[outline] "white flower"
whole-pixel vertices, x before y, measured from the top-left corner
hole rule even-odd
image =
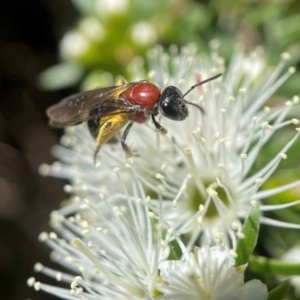
[[[156,212],[162,204],[163,217],[168,227],[180,234],[189,234],[188,250],[192,250],[195,244],[213,244],[215,240],[236,249],[237,239],[241,234],[242,220],[247,217],[254,203],[260,205],[260,211],[280,209],[300,202],[298,200],[290,204],[267,206],[263,201],[271,196],[298,185],[300,181],[266,190],[260,190],[261,185],[268,180],[299,135],[299,128],[292,139],[288,141],[281,151],[266,164],[258,169],[253,167],[263,147],[276,131],[286,126],[299,124],[298,119],[287,119],[290,110],[298,100],[297,96],[285,102],[284,106],[263,107],[273,94],[288,78],[294,71],[293,67],[282,73],[289,56],[285,52],[278,66],[273,69],[266,66],[261,47],[248,55],[238,48],[234,54],[228,68],[217,52],[217,42],[212,42],[211,58],[198,57],[194,46],[185,47],[180,51],[175,47],[170,47],[170,54],[165,53],[158,47],[149,52],[150,79],[162,88],[173,84],[184,92],[196,82],[222,72],[223,77],[198,87],[186,96],[186,100],[202,105],[205,110],[204,116],[197,107],[190,105],[188,118],[180,123],[163,117],[158,121],[169,131],[165,137],[158,134],[150,122],[143,126],[135,124],[128,136],[129,145],[134,141],[134,149],[139,153],[139,157],[127,159],[119,143],[102,146],[100,154],[101,159],[96,168],[93,163],[93,153],[95,145],[85,126],[77,126],[66,130],[66,134],[62,139],[62,146],[55,147],[54,154],[61,160],[52,166],[42,165],[40,173],[69,179],[71,183],[65,190],[99,205],[98,200],[99,193],[116,201],[123,197],[123,191],[116,179],[113,170],[117,170],[122,177],[122,181],[133,200],[135,191],[131,184],[135,180],[146,195],[151,195],[153,208]],[[138,59],[128,68],[139,80],[146,77],[141,64],[142,60]],[[262,217],[260,221],[264,224],[294,228],[300,228],[296,225]],[[161,198],[164,202],[156,201]]]
[[[160,263],[159,267],[161,272],[161,276],[165,283],[158,286],[158,289],[164,293],[166,299],[191,300],[248,300],[255,299],[260,300],[267,299],[268,293],[266,286],[261,282],[257,280],[252,280],[244,284],[244,273],[246,265],[234,268],[234,260],[230,253],[229,249],[223,246],[216,246],[212,247],[204,246],[202,249],[195,247],[195,253],[186,254],[181,261],[165,261]]]
[[[68,283],[71,289],[65,289],[47,285],[30,278],[28,284],[38,290],[42,290],[64,299],[74,299],[78,297],[82,299],[154,299],[157,292],[156,285],[158,279],[158,263],[168,257],[169,253],[168,240],[162,241],[162,232],[163,228],[160,217],[149,211],[146,197],[141,194],[139,200],[134,202],[119,199],[124,204],[117,207],[112,199],[99,198],[99,202],[104,202],[106,211],[100,206],[94,205],[87,200],[79,200],[51,214],[51,225],[62,238],[58,237],[56,233],[41,233],[39,239],[44,242],[54,250],[52,256],[53,260],[79,276],[74,276],[45,267],[39,263],[35,265],[35,271],[43,273],[59,281]]]
[[[248,216],[254,202],[259,205],[262,212],[286,207],[285,205],[269,206],[263,204],[263,200],[273,195],[300,184],[299,180],[288,185],[268,190],[259,190],[277,168],[281,160],[287,157],[285,153],[299,136],[299,127],[292,139],[286,143],[283,149],[264,166],[254,172],[252,168],[256,161],[262,148],[277,130],[290,124],[298,125],[300,120],[294,119],[286,120],[291,107],[300,100],[297,96],[278,107],[262,107],[265,103],[295,70],[291,68],[281,75],[286,62],[289,58],[287,53],[282,54],[282,60],[274,70],[265,66],[262,51],[260,47],[248,56],[238,49],[233,56],[228,68],[224,67],[224,60],[217,54],[217,45],[213,41],[211,60],[206,60],[196,55],[196,49],[192,47],[186,48],[179,52],[176,48],[172,48],[170,57],[158,48],[149,54],[150,76],[163,88],[169,85],[176,85],[183,91],[187,90],[199,76],[204,79],[221,72],[225,73],[221,79],[211,82],[190,93],[186,99],[202,105],[205,110],[205,115],[201,116],[198,109],[191,107],[189,117],[185,122],[176,124],[170,120],[163,119],[163,125],[168,128],[171,139],[176,141],[176,145],[167,144],[164,138],[160,138],[160,158],[164,167],[158,178],[161,179],[161,192],[169,201],[164,204],[166,220],[180,233],[192,233],[190,245],[193,246],[199,235],[202,235],[202,243],[212,244],[217,236],[236,249],[236,238],[242,225],[240,221]],[[262,217],[261,222],[268,225],[300,228],[297,224],[288,224]],[[154,181],[148,177],[148,182]],[[300,202],[295,201],[292,205]]]

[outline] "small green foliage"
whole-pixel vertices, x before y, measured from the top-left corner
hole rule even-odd
[[[179,246],[177,242],[175,241],[173,241],[169,243],[170,249],[170,253],[168,259],[171,260],[179,260],[182,254]]]
[[[270,275],[285,276],[300,276],[300,263],[288,263],[281,260],[274,259],[270,259],[265,257],[257,256],[251,256],[249,260],[249,268],[253,271],[257,273],[264,274],[270,276]]]
[[[290,287],[290,283],[289,280],[283,282],[277,286],[269,292],[268,300],[279,300],[284,299],[284,296],[286,292],[289,288]]]
[[[242,229],[242,233],[243,233],[245,237],[243,239],[239,239],[237,247],[237,254],[238,256],[236,260],[236,266],[240,266],[240,265],[248,263],[250,257],[257,242],[258,235],[259,231],[260,219],[260,212],[258,207],[254,207],[245,222]]]

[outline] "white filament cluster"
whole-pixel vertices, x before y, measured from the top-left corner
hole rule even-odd
[[[225,66],[224,59],[219,56],[216,42],[211,42],[211,58],[198,57],[194,45],[179,50],[173,45],[168,54],[158,47],[150,51],[148,57],[149,72],[148,77],[162,89],[170,85],[175,85],[184,93],[192,85],[219,73],[224,73],[221,78],[196,88],[186,96],[186,100],[203,106],[205,114],[195,107],[190,105],[188,118],[180,123],[162,117],[158,120],[169,132],[164,137],[158,133],[150,122],[145,125],[135,124],[128,137],[128,143],[140,155],[128,159],[119,144],[107,144],[102,147],[98,164],[93,164],[93,153],[95,145],[85,125],[67,128],[60,145],[52,151],[59,161],[51,166],[41,165],[41,174],[65,178],[70,182],[64,189],[71,194],[70,203],[51,215],[51,225],[62,238],[54,234],[41,234],[40,239],[53,248],[53,259],[79,275],[75,278],[68,274],[51,270],[39,264],[35,269],[61,281],[70,283],[71,291],[45,285],[30,278],[27,284],[60,296],[65,299],[159,299],[211,299],[218,299],[218,294],[226,288],[228,298],[251,299],[251,289],[257,291],[256,299],[267,299],[266,287],[257,280],[244,284],[243,275],[245,267],[238,270],[233,266],[237,241],[245,237],[241,231],[242,225],[254,205],[260,207],[261,212],[283,208],[300,202],[269,206],[264,204],[265,199],[300,184],[298,181],[270,189],[261,189],[262,185],[269,179],[299,135],[299,128],[295,128],[295,135],[264,165],[253,168],[263,148],[273,135],[283,128],[297,126],[299,121],[289,117],[290,110],[298,101],[297,95],[280,106],[268,107],[264,105],[294,71],[293,67],[286,69],[287,54],[283,54],[280,63],[273,69],[266,67],[261,47],[247,55],[237,48],[229,65]],[[262,224],[299,229],[299,225],[261,217]],[[144,73],[139,60],[128,68],[140,74]],[[172,258],[172,248],[174,243],[178,245],[182,257]],[[217,289],[209,279],[219,275]]]

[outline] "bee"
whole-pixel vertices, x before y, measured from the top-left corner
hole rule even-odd
[[[119,85],[97,89],[75,94],[65,98],[58,103],[48,108],[46,113],[49,118],[51,126],[59,128],[81,124],[83,122],[87,122],[90,133],[96,139],[96,147],[94,153],[94,162],[96,162],[97,155],[101,146],[113,138],[116,133],[126,125],[127,125],[121,137],[121,145],[128,156],[133,155],[126,143],[127,136],[131,128],[134,123],[144,123],[151,117],[155,127],[161,134],[166,134],[167,130],[159,124],[156,118],[159,113],[168,118],[175,121],[181,121],[187,118],[189,112],[186,104],[194,106],[204,113],[203,108],[199,105],[189,102],[183,98],[196,87],[218,78],[222,75],[221,73],[199,82],[189,88],[187,92],[183,94],[176,86],[168,86],[161,92],[157,86],[145,80],[129,83],[122,81]]]

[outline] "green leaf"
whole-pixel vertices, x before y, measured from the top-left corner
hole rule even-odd
[[[244,234],[245,238],[241,239],[238,240],[237,249],[237,253],[236,266],[239,266],[244,264],[247,263],[250,257],[257,242],[258,235],[259,231],[260,219],[260,212],[259,207],[254,207],[245,222],[242,228],[242,233]]]
[[[280,260],[274,259],[270,259],[265,257],[257,256],[251,256],[249,260],[249,268],[253,271],[261,274],[270,275],[295,276],[299,276],[300,274],[300,263],[290,263],[284,262]]]
[[[269,295],[267,300],[279,300],[283,299],[286,292],[289,288],[290,287],[290,283],[288,279],[277,286],[269,292]]]

